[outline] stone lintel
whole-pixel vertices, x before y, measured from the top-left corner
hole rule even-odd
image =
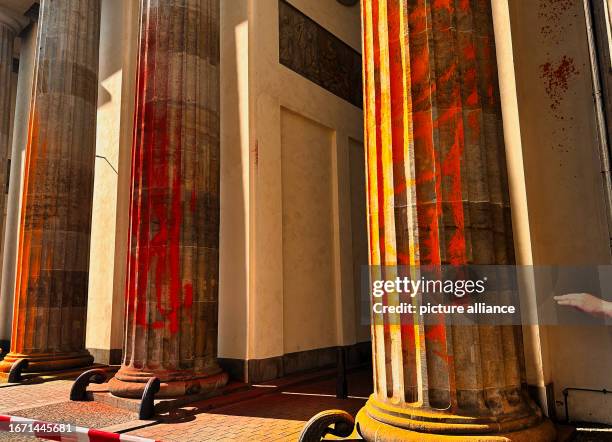
[[[30,23],[30,20],[24,16],[5,7],[0,6],[0,26],[3,25],[9,27],[13,32],[16,35]]]

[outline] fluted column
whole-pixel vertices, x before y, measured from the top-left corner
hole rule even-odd
[[[8,13],[0,9],[0,183],[6,183],[6,169],[5,165],[9,147],[9,142],[11,114],[12,76],[14,39],[18,30],[17,24],[8,15]],[[4,198],[0,198],[0,214],[4,214]]]
[[[0,365],[0,371],[8,371],[12,362],[23,357],[30,359],[29,371],[44,371],[84,366],[92,363],[93,359],[84,347],[87,298],[89,249],[95,153],[100,0],[43,0],[40,9],[36,56],[22,202],[11,350]]]
[[[142,0],[135,124],[133,144],[132,179],[126,300],[126,325],[123,365],[110,384],[111,393],[121,396],[141,396],[146,381],[155,375],[163,384],[159,396],[174,396],[211,391],[227,383],[227,376],[217,365],[217,328],[219,209],[219,113],[220,100],[219,79],[219,0]]]
[[[514,264],[514,257],[490,0],[433,1],[429,0],[363,0],[363,44],[368,202],[371,265],[415,265]],[[409,440],[443,440],[452,435],[458,440],[553,440],[555,430],[525,393],[521,327],[480,325],[473,326],[447,325],[442,317],[437,324],[422,324],[422,318],[406,314],[398,318],[374,315],[372,327],[375,391],[358,415],[359,431],[366,440],[386,441]]]
[[[17,34],[27,22],[24,17],[18,17],[13,13],[7,9],[0,7],[0,186],[4,185],[7,179],[6,174],[7,169],[6,165],[10,146],[10,136],[12,86],[13,58],[14,41]],[[0,299],[0,345],[5,338],[8,339],[7,332],[11,329],[5,328],[1,325],[7,321],[10,325],[10,319],[3,316],[11,314],[10,307],[12,296],[11,299]],[[5,199],[0,193],[0,217],[3,216],[5,209]],[[2,238],[2,232],[0,232],[0,238]]]

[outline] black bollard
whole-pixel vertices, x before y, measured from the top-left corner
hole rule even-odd
[[[28,368],[28,359],[18,359],[13,363],[9,372],[8,383],[18,383],[23,380],[22,371]]]
[[[82,373],[75,381],[71,387],[70,396],[70,401],[82,401],[86,400],[87,396],[86,392],[87,386],[91,383],[101,384],[107,381],[107,375],[105,371],[101,369],[92,369]]]
[[[159,392],[161,385],[159,378],[153,377],[147,383],[144,389],[143,393],[140,407],[139,412],[139,420],[145,420],[149,419],[154,416],[155,412],[155,407],[154,402],[155,394]]]

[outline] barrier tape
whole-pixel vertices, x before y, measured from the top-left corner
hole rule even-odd
[[[8,432],[16,435],[25,436],[33,436],[42,439],[65,442],[65,441],[76,442],[101,442],[116,441],[139,442],[160,442],[153,439],[115,433],[81,427],[69,424],[52,423],[19,417],[3,415],[0,415],[0,432]]]

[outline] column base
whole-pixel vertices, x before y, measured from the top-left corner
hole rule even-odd
[[[556,432],[552,423],[540,414],[496,422],[485,418],[471,417],[463,417],[441,412],[424,411],[417,416],[408,413],[407,409],[398,407],[392,411],[388,409],[382,412],[375,398],[371,397],[356,417],[356,426],[359,433],[366,441],[387,442],[414,441],[427,442],[425,441],[482,442],[551,442],[555,440]]]
[[[151,377],[158,377],[161,382],[161,386],[160,391],[156,394],[156,398],[173,398],[187,395],[204,394],[215,391],[228,383],[228,375],[219,368],[211,369],[204,373],[194,374],[190,372],[157,371],[145,371],[123,366],[109,382],[109,391],[116,396],[128,398],[141,398],[146,384]]]
[[[78,368],[92,365],[94,360],[93,356],[86,350],[78,352],[64,353],[41,353],[25,354],[9,352],[0,363],[0,373],[8,373],[15,361],[25,358],[28,359],[28,368],[23,372],[30,373],[35,373],[52,372],[74,368]]]

